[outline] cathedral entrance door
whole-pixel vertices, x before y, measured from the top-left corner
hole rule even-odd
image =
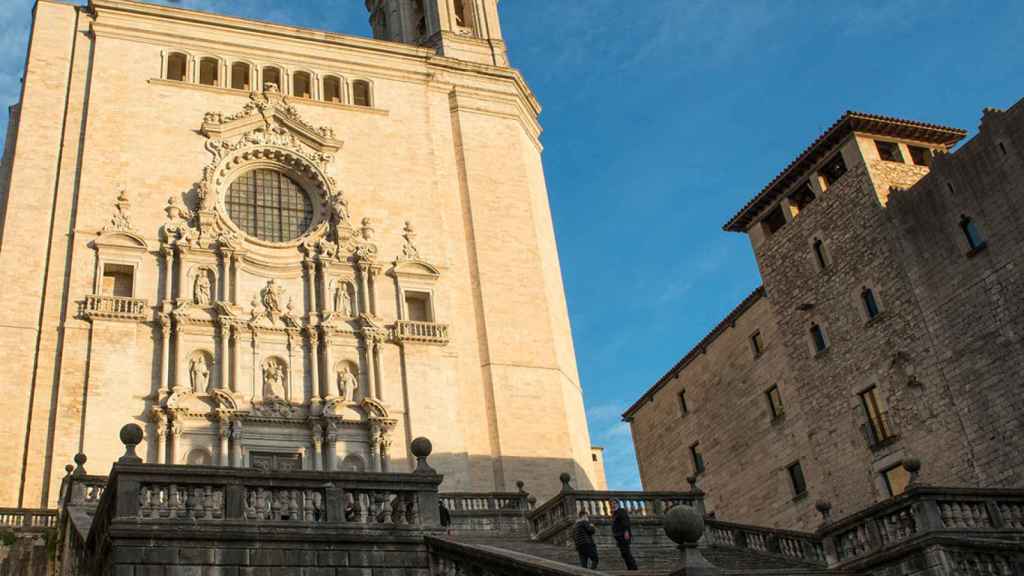
[[[292,453],[264,452],[251,452],[250,457],[250,461],[253,468],[269,472],[281,472],[302,471],[302,454]]]

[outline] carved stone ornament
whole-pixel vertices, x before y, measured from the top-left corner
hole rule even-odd
[[[405,224],[403,231],[403,237],[404,241],[402,250],[402,254],[399,258],[400,260],[413,261],[417,261],[421,259],[418,249],[415,244],[416,233],[411,223],[407,221]]]
[[[286,390],[287,380],[287,368],[283,361],[275,358],[272,358],[265,361],[262,366],[263,382],[263,394],[264,398],[274,398],[283,399],[287,398]]]
[[[164,209],[167,217],[165,222],[161,229],[161,239],[165,242],[172,244],[179,242],[189,244],[193,244],[196,239],[196,231],[190,226],[189,222],[192,218],[192,214],[183,204],[177,196],[170,196],[167,205]]]
[[[103,229],[104,232],[117,231],[128,232],[133,229],[130,212],[130,200],[126,189],[122,187],[115,203],[115,211],[109,223]]]

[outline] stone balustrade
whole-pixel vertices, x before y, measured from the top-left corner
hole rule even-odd
[[[525,517],[531,508],[530,495],[521,488],[519,492],[466,493],[443,493],[438,497],[449,512],[451,523],[450,528],[454,533],[471,532],[498,532],[525,536],[530,532]]]
[[[57,510],[37,509],[15,508],[0,508],[0,529],[7,528],[20,532],[36,530],[41,531],[46,529],[55,527],[57,523]]]
[[[143,299],[103,295],[86,295],[81,312],[82,316],[90,320],[97,319],[140,321],[146,318],[148,307],[147,301]]]
[[[597,574],[596,572],[574,566],[508,550],[432,537],[426,537],[426,542],[430,560],[430,576],[462,576],[466,575],[483,576],[584,576]]]
[[[448,326],[444,324],[440,324],[429,322],[402,320],[395,322],[394,331],[394,336],[396,340],[403,342],[415,342],[431,344],[445,345],[449,344]]]
[[[710,545],[746,549],[765,554],[769,554],[824,565],[826,561],[825,551],[820,539],[809,533],[751,526],[709,519],[705,520],[705,538]]]

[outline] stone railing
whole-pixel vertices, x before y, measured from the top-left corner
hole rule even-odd
[[[746,549],[765,554],[769,554],[824,565],[826,561],[825,551],[821,539],[810,533],[759,527],[705,519],[705,539],[709,545]]]
[[[141,321],[146,318],[148,305],[145,299],[101,295],[86,295],[81,312],[82,317],[90,320],[97,319]]]
[[[470,493],[444,493],[439,495],[440,500],[448,511],[451,519],[450,529],[456,532],[467,531],[479,531],[527,534],[528,530],[526,515],[532,507],[530,495],[520,488],[520,492]]]
[[[394,330],[394,334],[395,340],[402,342],[414,342],[432,344],[445,345],[449,344],[448,326],[444,324],[439,324],[431,322],[400,320],[395,323]]]
[[[48,528],[54,528],[57,524],[57,511],[45,509],[5,508],[0,508],[0,529],[7,528],[17,532],[36,531],[42,531]]]
[[[458,542],[443,538],[427,537],[426,542],[430,560],[430,576],[462,576],[466,575],[483,576],[584,576],[600,574],[598,572],[544,559],[534,556],[483,545]]]

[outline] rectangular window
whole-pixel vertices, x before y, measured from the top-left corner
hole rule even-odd
[[[684,416],[689,413],[688,406],[686,398],[686,393],[685,389],[678,392],[678,399],[680,411],[680,415]]]
[[[879,396],[875,386],[859,394],[861,403],[867,417],[866,430],[869,442],[874,447],[882,444],[895,437],[883,401]]]
[[[916,146],[908,145],[909,150],[913,164],[920,166],[930,166],[933,154],[931,150],[927,148]]]
[[[810,203],[814,201],[815,197],[809,181],[806,181],[800,186],[788,197],[791,208],[797,213],[802,212]]]
[[[828,347],[824,332],[822,328],[816,324],[811,327],[810,331],[814,347],[816,352],[824,352]]]
[[[103,270],[103,274],[101,286],[101,295],[107,296],[124,297],[133,297],[133,276],[134,271],[133,267],[127,265],[111,264],[105,264]]]
[[[968,217],[962,216],[960,223],[961,229],[965,236],[971,251],[979,251],[986,247],[986,243],[981,234],[976,224]]]
[[[700,451],[699,442],[690,445],[690,451],[694,473],[698,475],[705,473],[705,465],[703,457]]]
[[[807,488],[806,483],[800,462],[795,462],[787,467],[788,474],[790,479],[794,496],[801,496],[807,493]]]
[[[903,158],[898,144],[894,142],[883,141],[879,141],[875,141],[880,158],[885,161],[903,163]]]
[[[774,420],[784,415],[784,409],[779,388],[778,385],[774,385],[767,390],[766,394],[770,408],[773,421]]]
[[[429,293],[421,292],[413,292],[407,291],[405,294],[405,300],[407,316],[407,320],[419,322],[433,322]]]
[[[786,219],[781,207],[782,206],[777,206],[770,211],[762,221],[762,225],[768,234],[773,234],[783,227],[786,223]]]
[[[764,349],[764,343],[763,338],[760,332],[756,330],[756,332],[752,334],[750,338],[750,342],[753,354],[755,358],[759,357],[763,353]]]
[[[828,187],[832,186],[833,184],[847,172],[847,168],[845,162],[841,153],[837,154],[822,166],[820,173]]]
[[[867,315],[868,319],[873,319],[879,315],[879,308],[874,294],[872,290],[868,288],[864,288],[861,295],[866,315]]]
[[[883,471],[882,474],[888,493],[890,497],[896,496],[902,494],[906,489],[909,483],[909,474],[901,464],[890,468]]]

